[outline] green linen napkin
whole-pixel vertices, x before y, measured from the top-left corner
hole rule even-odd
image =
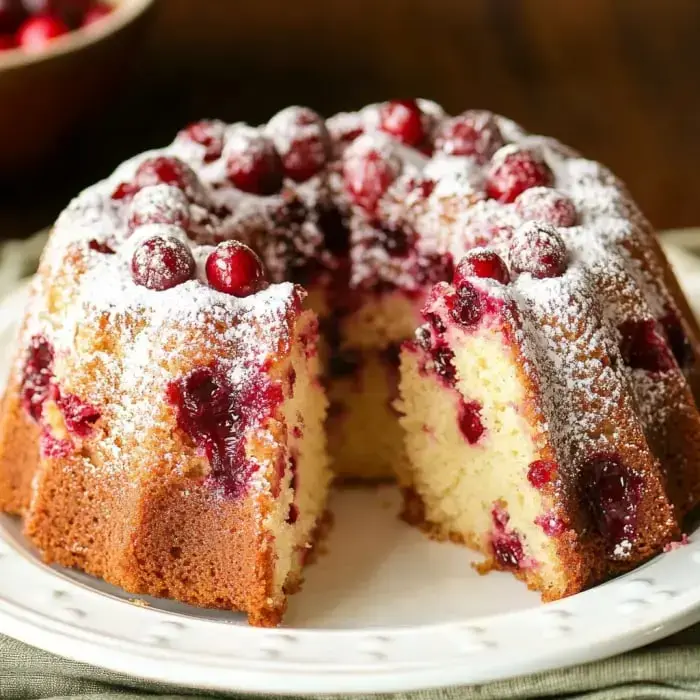
[[[691,700],[700,699],[700,624],[647,648],[602,661],[561,670],[475,686],[367,697],[419,700],[471,700],[551,698],[585,698],[589,700]],[[156,695],[162,698],[186,698],[213,695],[196,689],[186,689],[140,680],[55,656],[0,634],[0,698],[19,699],[80,697],[85,698],[146,698]],[[13,289],[19,281],[34,270],[46,236],[43,232],[27,241],[13,241],[0,246],[0,298]],[[232,694],[217,694],[221,697],[237,697]]]

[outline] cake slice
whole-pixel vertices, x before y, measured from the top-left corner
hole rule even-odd
[[[131,592],[166,597],[201,606],[241,610],[253,625],[277,625],[286,607],[286,593],[295,589],[325,507],[329,480],[323,423],[327,404],[319,377],[317,316],[306,308],[304,291],[291,283],[267,284],[259,258],[236,240],[217,246],[196,245],[176,224],[142,223],[119,239],[99,237],[109,227],[110,212],[95,207],[94,193],[87,192],[76,200],[57,223],[33,286],[32,298],[4,402],[0,427],[0,509],[24,515],[26,533],[47,561],[79,568]],[[142,188],[131,212],[172,217],[176,205],[158,209],[171,195],[163,185]]]
[[[660,328],[652,318],[638,326],[647,332],[621,352],[619,335],[600,303],[600,284],[590,265],[581,264],[581,250],[567,245],[553,227],[532,222],[521,227],[498,249],[473,248],[458,265],[453,284],[436,284],[424,309],[425,322],[401,351],[400,408],[409,462],[400,479],[406,495],[405,517],[437,537],[462,541],[485,554],[483,569],[508,569],[549,600],[573,594],[609,575],[631,568],[657,552],[679,531],[674,508],[667,495],[665,476],[630,388],[631,371],[669,378],[682,376]],[[698,418],[690,397],[686,394],[684,400]],[[636,362],[643,353],[647,362]]]

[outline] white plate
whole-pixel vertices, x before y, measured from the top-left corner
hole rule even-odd
[[[23,537],[17,519],[0,515],[0,630],[33,645],[84,662],[146,678],[207,689],[291,694],[402,691],[456,684],[478,683],[594,660],[650,643],[700,620],[700,529],[691,534],[689,544],[657,558],[628,575],[568,599],[546,605],[509,575],[496,573],[480,578],[469,565],[476,557],[459,545],[434,543],[397,519],[398,495],[390,486],[377,489],[351,489],[335,493],[331,505],[337,519],[327,543],[328,553],[308,569],[304,591],[292,597],[284,628],[274,630],[250,629],[237,614],[200,610],[167,601],[134,597],[81,573],[43,566]],[[22,289],[0,304],[0,358],[6,357],[27,295]]]

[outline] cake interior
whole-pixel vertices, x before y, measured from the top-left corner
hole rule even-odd
[[[298,321],[297,339],[287,360],[276,369],[280,376],[288,378],[286,396],[281,408],[286,436],[286,465],[279,484],[272,486],[273,504],[263,526],[273,535],[276,551],[274,587],[278,596],[282,597],[285,592],[293,592],[301,583],[303,566],[314,543],[316,532],[322,521],[331,475],[327,455],[324,423],[328,402],[319,379],[319,358],[316,345],[317,325],[316,316],[307,310]],[[256,445],[260,449],[264,450],[264,446]]]
[[[566,581],[553,541],[540,524],[547,509],[542,493],[528,482],[528,467],[540,458],[533,429],[526,418],[526,398],[513,349],[499,329],[488,326],[464,333],[453,325],[446,334],[454,354],[437,358],[416,343],[407,343],[401,353],[401,399],[398,403],[412,470],[400,476],[400,481],[409,491],[406,517],[438,539],[451,539],[466,543],[488,557],[483,569],[496,568],[510,570],[536,588],[548,585],[543,596],[553,599],[564,592]]]

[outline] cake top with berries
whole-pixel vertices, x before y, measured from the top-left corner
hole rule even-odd
[[[367,106],[358,112],[338,114],[325,120],[307,107],[288,107],[260,127],[203,120],[184,129],[169,146],[142,154],[120,165],[110,177],[82,192],[60,216],[44,262],[57,275],[69,254],[80,257],[81,295],[88,307],[101,310],[142,309],[154,316],[196,319],[209,309],[268,328],[271,319],[284,319],[300,298],[296,283],[325,290],[345,284],[341,298],[394,291],[422,295],[434,281],[451,279],[454,263],[475,246],[512,243],[508,275],[518,274],[518,287],[532,302],[557,311],[563,288],[590,274],[627,280],[631,247],[643,245],[650,230],[618,180],[603,166],[582,158],[553,139],[530,135],[508,119],[476,109],[451,118],[436,104],[423,100],[402,100]],[[644,288],[645,305],[634,307],[636,290],[630,289],[629,318],[641,322],[668,313],[669,302],[652,265],[636,271],[635,285]]]

